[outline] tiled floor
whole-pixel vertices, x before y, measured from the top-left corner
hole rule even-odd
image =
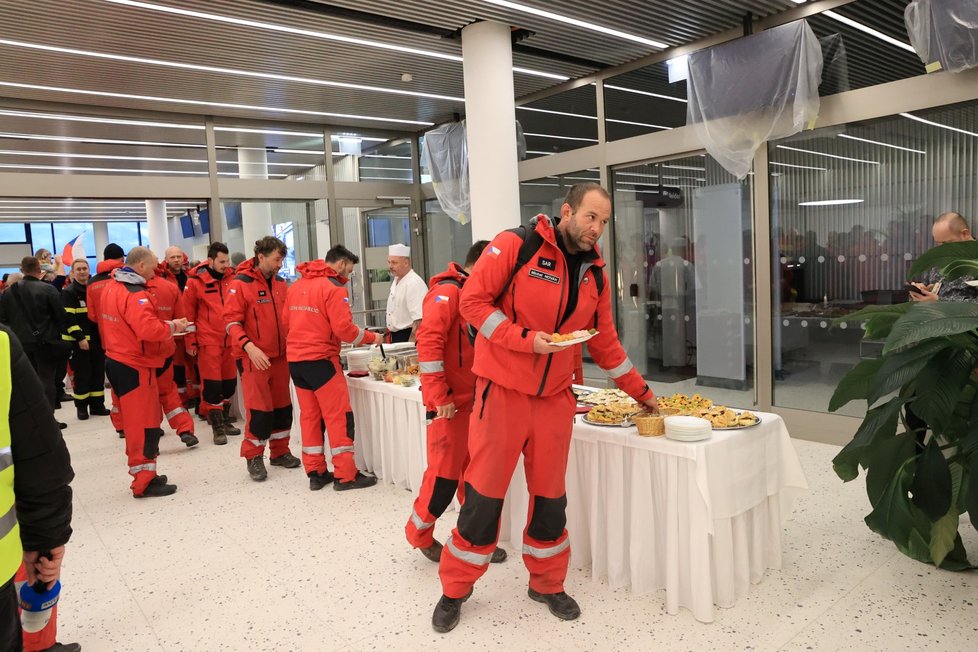
[[[136,501],[130,497],[121,442],[102,417],[78,423],[69,407],[58,413],[71,424],[66,434],[76,472],[74,533],[65,562],[59,639],[82,642],[85,652],[132,651],[479,650],[784,650],[973,650],[978,632],[978,576],[943,572],[906,559],[861,523],[868,506],[861,481],[843,485],[830,470],[835,447],[802,441],[795,442],[812,488],[785,524],[784,570],[771,572],[731,609],[720,610],[714,624],[700,624],[687,611],[671,617],[662,611],[663,593],[638,596],[593,580],[586,571],[571,569],[567,586],[583,607],[579,621],[562,623],[525,595],[526,573],[518,556],[491,569],[464,607],[461,625],[447,636],[433,633],[429,617],[440,592],[435,565],[407,547],[402,534],[413,496],[390,485],[338,495],[332,489],[311,493],[301,471],[270,468],[268,482],[250,482],[233,438],[230,446],[216,447],[206,441],[189,451],[170,433],[163,439],[160,467],[180,488],[174,497]],[[965,544],[978,559],[978,536],[966,520],[961,523]],[[449,531],[454,517],[450,512],[436,528],[440,539]]]

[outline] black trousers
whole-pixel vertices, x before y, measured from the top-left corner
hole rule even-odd
[[[56,384],[56,373],[59,360],[48,357],[45,353],[35,350],[26,352],[26,353],[39,378],[47,400],[50,407],[53,411],[57,403]]]
[[[390,334],[392,343],[408,342],[409,341],[412,330],[411,328],[407,328],[399,331],[391,331]]]
[[[70,362],[73,373],[73,392],[74,402],[77,407],[88,406],[104,406],[105,362],[105,355],[102,349],[93,345],[88,351],[82,350],[76,344]]]
[[[0,587],[0,650],[15,652],[22,652],[23,648],[21,624],[18,609],[19,602],[13,577],[7,582]]]

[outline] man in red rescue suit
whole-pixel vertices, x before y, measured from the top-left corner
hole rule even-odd
[[[173,336],[186,330],[187,320],[182,318],[165,321],[159,319],[151,294],[146,290],[146,283],[154,277],[159,260],[148,248],[135,247],[128,254],[125,266],[117,270],[113,279],[101,297],[99,323],[107,354],[106,373],[121,404],[129,472],[134,477],[130,487],[136,498],[166,496],[175,493],[177,486],[167,483],[166,476],[157,475],[158,444],[163,432],[160,427],[162,415],[156,371],[162,367],[172,347]]]
[[[376,477],[358,472],[354,460],[355,426],[346,381],[340,365],[339,354],[341,342],[350,342],[355,345],[376,343],[378,336],[353,324],[346,285],[350,273],[359,261],[358,257],[340,244],[328,250],[324,261],[314,260],[298,266],[301,278],[288,289],[284,318],[287,331],[287,357],[299,404],[302,441],[302,461],[310,482],[310,490],[319,490],[332,481],[335,491],[365,488],[376,484]],[[323,432],[325,426],[334,470],[333,475],[327,470]]]
[[[196,331],[188,334],[185,339],[186,354],[197,361],[198,372],[202,382],[202,394],[200,413],[211,425],[214,444],[223,445],[227,443],[227,436],[240,435],[241,431],[233,426],[230,421],[231,399],[235,391],[237,380],[224,318],[224,302],[234,274],[230,266],[228,248],[222,242],[211,243],[208,252],[208,259],[190,271],[183,299],[187,319],[196,326]]]
[[[417,331],[417,346],[421,375],[422,398],[426,408],[427,432],[427,466],[413,510],[405,528],[408,542],[431,561],[439,561],[444,546],[434,538],[434,523],[445,511],[456,493],[467,457],[469,419],[471,412],[475,381],[471,368],[473,351],[465,320],[459,315],[459,302],[464,284],[476,262],[489,242],[484,240],[475,243],[469,250],[463,267],[451,261],[447,270],[431,278],[422,306],[422,319]],[[506,559],[506,551],[498,547],[490,561],[501,562]]]
[[[173,361],[173,372],[179,395],[185,407],[189,410],[193,410],[199,400],[199,384],[197,384],[195,366],[192,359],[188,365],[184,338],[178,338],[176,342],[176,349]],[[178,246],[170,246],[165,251],[165,264],[161,264],[160,269],[166,269],[165,277],[177,285],[181,296],[185,289],[188,280],[186,255]]]
[[[253,481],[263,481],[268,477],[264,462],[266,441],[270,449],[270,465],[296,469],[302,464],[289,450],[292,413],[288,365],[286,358],[286,336],[282,316],[286,301],[286,282],[277,274],[287,253],[286,244],[272,236],[266,236],[255,242],[255,257],[240,264],[228,291],[224,312],[226,329],[241,376],[244,404],[247,415],[245,431],[241,446],[241,456],[245,458],[247,470]]]
[[[174,362],[179,341],[183,339],[178,337],[163,345],[166,356],[164,363],[157,371],[157,381],[159,396],[165,419],[187,448],[197,445],[199,441],[194,432],[195,428],[193,418],[184,406],[174,377],[175,369]],[[178,284],[166,264],[162,262],[157,269],[155,276],[146,282],[146,287],[152,298],[158,317],[165,322],[185,316],[182,299]]]
[[[86,290],[86,299],[88,310],[88,318],[94,325],[95,329],[99,330],[100,302],[102,292],[109,284],[116,270],[124,266],[125,253],[118,244],[111,243],[103,249],[103,261],[98,263],[96,269],[97,273],[89,280]],[[120,438],[124,438],[120,402],[113,392],[110,414],[112,424]],[[103,348],[103,358],[105,351],[104,338],[100,338],[100,344]]]
[[[541,214],[528,226],[500,233],[484,251],[463,289],[460,312],[478,331],[473,367],[477,380],[469,434],[469,463],[465,470],[463,505],[455,528],[445,544],[440,564],[443,593],[431,617],[434,630],[447,633],[459,623],[461,604],[471,595],[472,587],[487,568],[497,542],[503,500],[519,456],[523,454],[530,500],[523,540],[523,558],[530,575],[528,596],[547,605],[554,616],[569,621],[581,615],[577,602],[563,591],[570,552],[566,524],[565,474],[576,402],[570,388],[574,365],[573,348],[551,345],[552,333],[596,328],[599,333],[587,342],[590,355],[624,392],[653,409],[658,409],[654,395],[628,359],[620,343],[611,312],[611,294],[596,245],[612,215],[609,194],[595,183],[573,185],[566,197],[557,224]],[[530,242],[535,250],[530,258],[525,257]]]

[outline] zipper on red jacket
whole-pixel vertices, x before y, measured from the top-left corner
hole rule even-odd
[[[541,381],[541,383],[536,394],[537,396],[541,396],[546,384],[554,353],[549,353]],[[557,332],[560,325],[562,311],[564,299],[564,290],[562,286],[560,293],[560,300],[558,305],[557,316],[555,322],[554,332]],[[565,275],[567,271],[566,259],[564,259]],[[563,258],[563,253],[557,248],[561,258]]]
[[[273,312],[273,320],[276,326],[276,337],[278,357],[282,355],[281,346],[281,337],[280,326],[278,320],[278,315],[274,295],[274,283],[275,275],[271,279],[267,279]]]
[[[261,337],[260,332],[260,324],[258,315],[256,307],[253,307],[253,313],[255,322],[256,336],[256,340],[260,341]]]
[[[462,354],[463,336],[463,330],[461,325],[458,330],[458,363],[459,369],[463,369],[463,358]]]

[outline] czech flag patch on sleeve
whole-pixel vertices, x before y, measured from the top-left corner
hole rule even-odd
[[[435,303],[448,303],[449,301],[449,297],[445,295],[437,295],[435,298]]]
[[[500,249],[492,245],[490,245],[486,250],[486,251],[490,256],[497,257],[501,253]]]

